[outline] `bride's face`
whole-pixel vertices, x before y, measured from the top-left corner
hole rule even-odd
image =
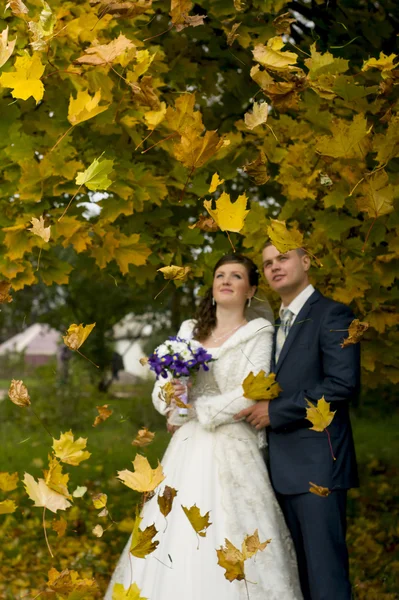
[[[237,263],[228,263],[219,267],[214,274],[213,287],[213,296],[217,304],[221,306],[232,307],[240,307],[244,308],[247,301],[255,293],[256,287],[250,285],[247,270],[244,265]]]

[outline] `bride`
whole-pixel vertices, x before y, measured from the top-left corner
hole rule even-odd
[[[129,553],[130,539],[122,554],[105,596],[106,600],[113,600],[113,588],[117,582],[127,590],[134,582],[141,591],[140,598],[151,600],[247,600],[302,600],[293,545],[271,485],[260,447],[266,443],[264,437],[244,421],[235,421],[233,416],[253,402],[243,397],[242,382],[250,372],[269,371],[274,326],[261,316],[249,321],[248,307],[257,288],[259,274],[255,265],[249,258],[236,254],[222,257],[215,266],[212,287],[202,301],[195,320],[183,322],[177,336],[187,339],[196,338],[216,360],[210,364],[210,371],[199,371],[189,391],[190,408],[184,417],[176,406],[171,409],[160,399],[159,390],[165,380],[155,383],[153,400],[156,409],[167,417],[169,428],[178,425],[161,463],[166,478],[156,491],[161,494],[166,484],[178,490],[166,527],[155,496],[143,507],[141,530],[155,523],[159,544],[156,550],[144,559],[134,557]],[[245,581],[230,581],[225,578],[225,570],[219,565],[216,550],[225,545],[226,538],[240,550],[246,536],[253,534],[257,529],[261,542],[271,539],[267,547],[245,562]],[[202,515],[209,511],[211,524],[203,537],[197,537],[181,506],[189,508],[195,504]],[[176,395],[181,395],[183,387],[176,379],[173,383]]]

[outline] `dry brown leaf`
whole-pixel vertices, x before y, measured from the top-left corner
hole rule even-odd
[[[173,503],[174,499],[177,494],[177,490],[169,486],[165,486],[164,490],[163,495],[158,495],[157,501],[161,512],[165,517],[169,514],[172,508]]]
[[[139,447],[143,447],[149,445],[153,440],[156,434],[148,430],[148,428],[144,427],[144,428],[139,430],[135,439],[132,441],[132,445]]]
[[[12,402],[18,406],[23,407],[28,407],[31,403],[29,394],[27,388],[24,384],[22,380],[16,380],[12,379],[10,387],[8,393],[9,397]]]
[[[362,322],[358,319],[354,319],[351,323],[348,330],[348,337],[344,339],[341,344],[341,348],[344,348],[350,345],[358,343],[367,329],[369,328],[369,323],[365,322]]]
[[[101,423],[106,420],[112,415],[113,411],[112,409],[108,409],[109,404],[106,404],[102,406],[96,406],[97,409],[99,414],[96,417],[93,423],[93,427],[96,427]]]
[[[9,294],[11,288],[11,284],[5,281],[0,281],[0,303],[9,303],[13,301],[13,299]]]
[[[309,482],[310,488],[309,487],[309,492],[310,492],[321,497],[327,497],[331,492],[328,488],[321,486],[311,482]]]

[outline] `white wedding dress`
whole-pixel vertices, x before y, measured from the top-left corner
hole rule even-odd
[[[170,515],[165,519],[160,512],[156,496],[146,503],[142,512],[141,530],[155,522],[159,544],[156,550],[143,559],[133,557],[129,552],[130,540],[124,549],[105,596],[105,600],[112,600],[114,583],[122,583],[126,589],[135,582],[141,591],[141,597],[150,600],[247,600],[246,581],[230,581],[225,578],[225,569],[218,564],[216,550],[225,544],[225,537],[240,549],[244,538],[258,530],[260,541],[271,540],[268,546],[254,557],[245,561],[245,572],[250,600],[302,600],[293,545],[270,482],[261,451],[262,436],[245,422],[235,422],[232,417],[241,409],[251,405],[252,401],[243,397],[242,382],[249,372],[269,371],[273,326],[263,318],[257,318],[237,330],[221,347],[208,350],[216,360],[208,372],[199,372],[188,399],[192,406],[187,417],[174,415],[174,421],[184,423],[173,436],[161,462],[166,478],[155,492],[161,494],[166,484],[178,490]],[[200,510],[201,515],[209,511],[211,524],[204,537],[197,537],[181,506],[189,508],[195,504]],[[165,381],[160,380],[155,385],[153,399],[155,407],[165,415],[167,407],[159,397],[159,388]],[[194,322],[186,321],[182,325],[178,335],[187,339],[192,337]]]

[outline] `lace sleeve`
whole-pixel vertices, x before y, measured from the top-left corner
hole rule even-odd
[[[209,430],[213,430],[218,426],[230,423],[235,423],[234,419],[234,415],[253,404],[253,401],[248,399],[243,396],[242,382],[251,371],[257,374],[260,370],[264,370],[267,374],[270,370],[270,362],[272,346],[272,333],[265,331],[261,331],[250,340],[238,348],[241,356],[247,357],[243,365],[235,375],[240,383],[233,389],[220,395],[210,396],[203,395],[198,397],[195,402],[195,408],[198,420],[205,429]]]

